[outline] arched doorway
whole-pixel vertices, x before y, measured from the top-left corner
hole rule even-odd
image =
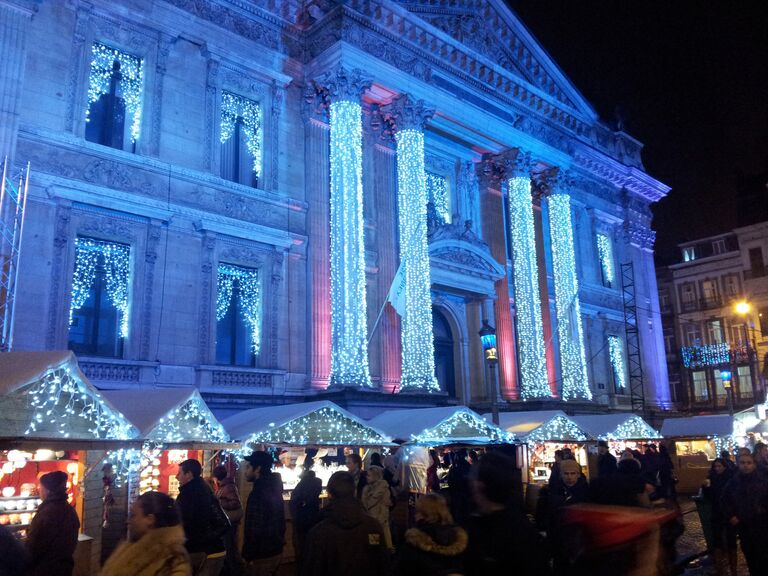
[[[454,358],[454,342],[450,326],[444,314],[437,308],[433,307],[432,310],[434,343],[435,375],[442,391],[447,392],[449,396],[456,397]]]

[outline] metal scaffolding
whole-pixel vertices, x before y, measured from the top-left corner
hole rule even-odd
[[[27,196],[28,192],[30,167],[28,162],[26,169],[21,171],[17,178],[9,174],[9,165],[7,157],[3,165],[2,181],[0,183],[0,351],[11,351],[13,344],[13,329],[15,317],[15,308],[19,261],[21,250]]]
[[[631,400],[631,408],[634,413],[642,414],[645,410],[645,401],[644,382],[637,314],[637,308],[635,290],[636,288],[633,263],[621,263],[623,309],[627,349],[628,371]]]

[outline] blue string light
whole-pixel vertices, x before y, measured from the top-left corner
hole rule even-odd
[[[447,178],[433,173],[427,172],[426,177],[427,198],[434,206],[437,216],[445,223],[450,223],[451,219],[450,206],[450,202]]]
[[[262,156],[262,110],[260,104],[225,91],[222,92],[221,113],[220,140],[222,144],[228,141],[234,135],[237,120],[241,119],[246,139],[246,147],[253,160],[253,171],[257,178],[261,176]]]
[[[216,318],[219,322],[227,315],[234,293],[234,281],[238,280],[239,304],[240,312],[250,330],[252,352],[257,355],[260,349],[261,335],[262,301],[260,276],[258,270],[245,268],[227,264],[220,264],[218,268],[217,283],[217,295]]]
[[[624,356],[624,348],[622,339],[614,335],[609,335],[608,340],[609,354],[611,365],[613,370],[615,386],[617,392],[626,390],[626,370]]]
[[[685,368],[697,368],[709,366],[717,366],[731,363],[731,351],[727,343],[719,343],[717,344],[689,346],[681,348],[681,357]]]
[[[610,287],[613,286],[615,279],[615,274],[613,254],[613,246],[609,237],[605,234],[599,233],[596,237],[599,258],[605,284]]]

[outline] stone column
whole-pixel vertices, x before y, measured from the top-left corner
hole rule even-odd
[[[583,330],[580,310],[579,289],[575,257],[574,240],[570,197],[568,193],[571,186],[569,174],[559,169],[550,182],[551,195],[547,197],[555,297],[555,307],[562,380],[562,399],[567,401],[573,399],[592,400],[592,395],[588,378]]]
[[[402,326],[401,333],[402,361],[401,391],[436,392],[440,390],[435,376],[430,269],[427,238],[427,202],[424,163],[424,124],[434,115],[434,110],[427,108],[422,100],[415,101],[406,95],[401,95],[383,109],[386,121],[393,125],[397,147],[398,198],[398,214],[400,249],[400,272],[404,279],[404,294],[399,312],[401,316]]]
[[[25,71],[26,48],[27,38],[32,11],[11,3],[7,3],[0,0],[0,164],[7,155],[12,166],[15,153],[19,122],[19,106]]]
[[[335,386],[368,388],[372,386],[368,365],[366,299],[366,270],[364,236],[362,175],[362,110],[359,99],[372,82],[358,70],[348,71],[340,67],[315,82],[324,91],[329,102],[330,122],[330,259],[331,281],[331,366],[330,385]]]

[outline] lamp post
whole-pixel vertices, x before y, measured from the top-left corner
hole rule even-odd
[[[724,389],[725,388],[727,396],[728,406],[730,416],[734,416],[734,409],[732,391],[732,372],[729,370],[721,370],[720,374],[722,381]]]
[[[750,375],[750,383],[752,387],[753,395],[756,401],[758,400],[757,396],[757,392],[755,385],[755,374],[751,351],[747,324],[748,322],[748,315],[751,310],[751,305],[746,301],[739,301],[734,308],[736,313],[742,317],[743,321],[743,325],[745,348]]]
[[[496,371],[496,366],[498,362],[498,355],[496,333],[495,329],[489,324],[487,319],[483,319],[483,324],[479,332],[486,362],[489,370],[489,384],[488,397],[491,401],[492,418],[494,425],[499,425],[499,409],[497,400]]]

